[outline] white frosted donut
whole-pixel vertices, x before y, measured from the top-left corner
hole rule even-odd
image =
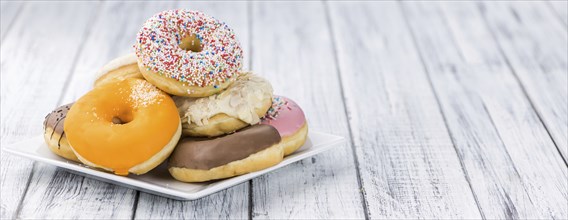
[[[184,136],[202,136],[213,137],[233,132],[246,126],[256,124],[260,122],[260,118],[265,115],[272,103],[272,98],[273,90],[269,81],[255,74],[248,72],[242,72],[234,83],[222,92],[212,96],[200,98],[192,98],[176,96],[173,97],[181,117]]]
[[[242,63],[242,50],[239,43],[236,39],[234,32],[223,22],[219,21],[200,12],[181,9],[164,11],[157,14],[148,19],[138,33],[135,48],[139,63],[141,72],[147,80],[168,93],[181,96],[196,97],[205,97],[219,92],[231,84],[241,67]]]

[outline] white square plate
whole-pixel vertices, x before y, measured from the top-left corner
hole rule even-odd
[[[344,142],[344,138],[339,136],[318,132],[309,132],[306,143],[298,150],[294,153],[284,158],[284,160],[275,166],[255,172],[239,176],[221,180],[202,183],[186,183],[174,180],[167,170],[166,163],[162,164],[148,173],[138,176],[139,175],[120,176],[94,169],[78,163],[67,160],[56,155],[50,151],[44,142],[43,136],[39,136],[17,143],[3,147],[2,150],[9,153],[64,168],[73,173],[107,182],[116,184],[150,193],[181,200],[192,200],[200,198],[235,185],[280,168],[292,163],[312,156],[327,150]]]

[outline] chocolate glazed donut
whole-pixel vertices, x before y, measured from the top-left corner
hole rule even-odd
[[[185,182],[200,182],[217,179],[221,179],[244,174],[264,169],[277,164],[283,159],[283,150],[280,145],[281,139],[280,135],[274,126],[258,124],[240,130],[235,133],[212,139],[200,138],[186,138],[179,142],[169,161],[169,171],[175,179]]]
[[[51,151],[60,156],[73,161],[80,162],[70,147],[67,140],[65,133],[63,129],[65,120],[67,113],[70,109],[73,104],[74,103],[70,103],[57,108],[47,115],[46,115],[43,126],[44,128],[44,138],[46,143]]]

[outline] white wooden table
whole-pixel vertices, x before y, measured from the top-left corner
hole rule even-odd
[[[108,61],[120,55],[131,52],[136,33],[144,20],[163,9],[184,8],[199,10],[225,21],[235,30],[245,50],[245,66],[271,80],[276,92],[297,100],[307,113],[311,129],[341,135],[349,139],[346,145],[196,201],[177,201],[75,175],[48,165],[5,154],[1,154],[1,218],[187,218],[278,219],[293,218],[326,219],[475,218],[568,219],[568,6],[566,1],[488,2],[231,2],[1,2],[1,146],[41,134],[43,117],[55,107],[75,100],[91,88],[94,72]]]

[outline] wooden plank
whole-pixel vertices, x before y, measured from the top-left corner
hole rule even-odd
[[[0,35],[2,39],[3,39],[8,32],[14,21],[23,8],[24,2],[18,1],[1,1],[0,4],[0,17],[1,15],[0,24]]]
[[[335,63],[333,55],[332,42],[329,29],[326,25],[325,9],[322,2],[253,2],[252,20],[253,26],[252,39],[254,43],[252,69],[271,81],[276,94],[284,95],[293,99],[302,107],[306,114],[310,130],[328,132],[343,136],[349,140],[350,136]],[[348,144],[311,158],[292,164],[273,173],[254,179],[252,185],[252,209],[251,218],[256,219],[284,219],[297,218],[302,219],[311,218],[328,219],[332,218],[343,219],[360,219],[365,217],[365,213],[351,146]]]
[[[47,165],[38,165],[33,178],[21,209],[21,216],[40,218],[76,218],[88,216],[92,218],[130,218],[134,215],[133,208],[136,204],[137,191],[127,188],[68,173],[64,170]],[[77,58],[72,75],[67,84],[65,92],[62,96],[59,105],[72,102],[91,89],[94,81],[94,73],[103,65],[114,58],[124,54],[132,52],[132,46],[139,28],[143,22],[157,10],[173,7],[173,3],[151,3],[139,2],[133,3],[109,2],[102,5],[99,17],[91,26],[92,30]],[[125,7],[136,9],[131,13],[121,13]],[[72,209],[79,206],[85,209]],[[67,209],[62,213],[61,209]],[[46,204],[41,206],[36,204]]]
[[[505,56],[507,61],[512,68],[530,99],[540,118],[544,123],[549,133],[552,137],[558,149],[563,155],[565,162],[568,161],[568,53],[566,53],[568,46],[568,33],[565,28],[554,16],[546,6],[544,2],[519,2],[515,4],[508,2],[485,2],[480,4],[481,10],[492,32],[498,43],[497,45]]]
[[[198,200],[192,201],[181,201],[170,199],[141,192],[135,216],[138,219],[178,219],[182,218],[203,219],[244,219],[248,217],[249,201],[249,191],[247,182]],[[234,30],[244,49],[245,68],[248,68],[248,58],[250,45],[248,35],[249,30],[248,19],[248,10],[247,3],[243,2],[180,2],[176,7],[201,11],[209,15],[226,22]]]
[[[104,65],[114,58],[134,52],[132,47],[136,41],[136,35],[144,22],[151,16],[159,11],[175,8],[175,3],[143,2],[124,2],[120,3],[114,2],[115,3],[104,4],[101,9],[101,16],[95,23],[94,30],[85,45],[84,51],[78,58],[78,62],[75,67],[74,73],[60,104],[70,103],[79,98],[91,89],[95,78],[95,72]],[[136,9],[128,13],[123,13],[123,8],[129,8]]]
[[[72,61],[79,50],[81,43],[85,38],[87,29],[96,12],[97,3],[47,3],[41,2],[26,6],[14,24],[11,30],[14,34],[8,34],[4,40],[1,49],[1,118],[2,146],[41,134],[44,116],[55,107],[62,91],[62,86],[72,70]],[[33,163],[29,160],[1,153],[1,182],[2,195],[1,204],[1,218],[13,219],[17,217],[18,207],[27,188],[32,172]],[[65,31],[60,31],[63,27],[69,28]]]
[[[336,42],[338,61],[357,153],[363,186],[369,207],[369,217],[373,219],[409,219],[419,218],[476,219],[482,217],[479,210],[453,145],[436,100],[410,34],[407,28],[399,5],[395,2],[367,2],[356,4],[340,2],[330,2],[330,16]]]
[[[549,0],[549,4],[553,11],[557,14],[558,18],[562,21],[567,29],[568,29],[568,0]]]
[[[406,15],[444,114],[453,139],[484,217],[490,219],[567,219],[566,205],[568,201],[566,197],[566,167],[544,127],[495,43],[475,3],[453,2],[424,3],[404,2]],[[544,163],[533,163],[536,161],[547,161]]]
[[[135,216],[136,219],[246,219],[248,216],[248,189],[246,183],[243,183],[234,187],[224,190],[212,195],[193,201],[181,201],[153,195],[141,192]]]

